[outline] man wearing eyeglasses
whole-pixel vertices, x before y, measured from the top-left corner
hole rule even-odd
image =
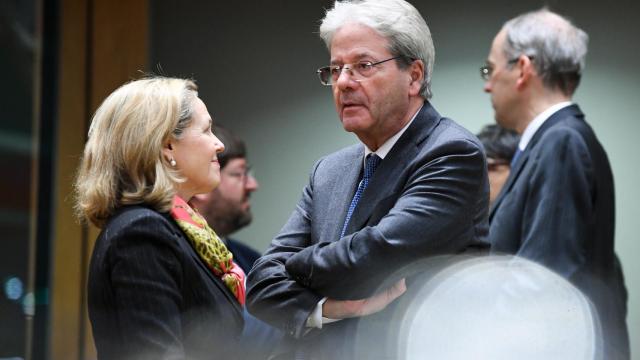
[[[588,35],[566,19],[546,9],[521,15],[507,22],[493,40],[486,66],[480,70],[485,82],[484,90],[490,93],[497,123],[522,134],[511,168],[511,173],[490,212],[490,237],[493,252],[513,254],[536,261],[568,279],[588,296],[595,306],[601,327],[603,343],[598,347],[605,359],[629,359],[629,347],[625,320],[627,295],[620,265],[614,251],[614,189],[613,178],[607,155],[581,110],[572,100],[583,71],[587,49]]]
[[[330,65],[317,70],[321,83],[332,92],[338,116],[345,130],[356,135],[360,143],[321,158],[313,167],[309,181],[293,213],[264,256],[257,261],[248,278],[248,308],[256,315],[285,330],[296,358],[329,359],[358,359],[397,358],[386,340],[395,338],[388,320],[395,304],[389,304],[411,286],[411,274],[399,272],[403,267],[430,256],[460,253],[471,247],[486,247],[488,200],[486,164],[480,143],[474,136],[451,120],[440,115],[430,103],[434,50],[430,33],[424,19],[413,6],[402,0],[337,1],[321,23],[320,33],[330,52]],[[357,326],[370,330],[367,336],[356,338]]]
[[[225,150],[217,156],[220,164],[220,185],[210,193],[195,195],[192,201],[194,205],[224,242],[229,250],[233,255],[233,259],[247,274],[251,269],[254,263],[260,256],[259,252],[245,244],[228,236],[250,224],[252,220],[250,201],[251,194],[258,189],[259,185],[257,181],[253,176],[247,162],[247,153],[245,143],[229,130],[219,125],[214,125],[213,132],[225,146]],[[248,360],[266,359],[282,336],[280,331],[245,312],[245,325],[242,335],[242,348],[237,350],[239,358]]]

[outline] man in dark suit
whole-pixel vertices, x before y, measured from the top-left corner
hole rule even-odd
[[[487,233],[488,191],[486,164],[480,143],[474,136],[451,120],[440,116],[428,100],[431,96],[430,84],[434,60],[434,51],[430,33],[425,21],[415,8],[403,0],[384,1],[336,2],[322,22],[320,33],[330,52],[330,66],[317,70],[322,84],[331,86],[336,108],[344,129],[355,134],[361,142],[321,158],[313,167],[309,181],[293,213],[264,256],[257,261],[248,277],[248,308],[253,313],[286,331],[291,351],[299,358],[327,359],[376,358],[396,358],[391,347],[386,346],[388,335],[385,319],[393,312],[389,304],[411,286],[409,274],[397,272],[411,263],[435,255],[460,253],[472,246],[484,246]],[[383,331],[370,336],[363,348],[353,348],[360,320]]]
[[[225,150],[217,156],[220,166],[220,184],[211,193],[194,195],[192,202],[207,221],[209,225],[220,237],[233,255],[233,259],[246,273],[250,271],[255,261],[260,257],[260,252],[245,244],[228,236],[233,233],[250,224],[252,220],[250,201],[251,194],[258,189],[259,185],[251,173],[247,160],[246,144],[229,130],[219,125],[214,125],[213,132],[225,146]],[[282,336],[282,332],[258,319],[245,311],[245,322],[242,337],[242,348],[238,350],[240,358],[247,360],[267,358]]]
[[[494,39],[486,65],[481,70],[486,83],[484,89],[490,93],[497,123],[522,134],[509,177],[490,212],[490,238],[493,252],[514,254],[538,262],[568,279],[588,296],[595,306],[603,334],[603,345],[598,348],[605,359],[629,359],[628,338],[625,321],[627,295],[620,265],[614,251],[614,187],[612,173],[606,153],[578,106],[571,101],[584,67],[588,38],[587,34],[559,15],[543,9],[519,16],[507,22]]]

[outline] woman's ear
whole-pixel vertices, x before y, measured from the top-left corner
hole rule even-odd
[[[171,142],[167,142],[163,148],[162,150],[164,158],[169,162],[174,158],[173,154],[173,150]]]

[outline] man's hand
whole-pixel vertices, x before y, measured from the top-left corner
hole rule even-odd
[[[405,279],[402,279],[387,289],[368,298],[360,300],[345,300],[343,301],[331,299],[327,299],[322,308],[322,316],[327,318],[336,319],[341,319],[353,317],[360,317],[372,314],[382,310],[394,300],[406,291]]]

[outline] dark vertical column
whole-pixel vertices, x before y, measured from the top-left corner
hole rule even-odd
[[[36,360],[47,359],[49,346],[49,298],[51,278],[51,248],[53,228],[53,165],[55,157],[55,142],[57,126],[57,98],[59,26],[59,5],[58,0],[42,1],[41,26],[41,56],[39,80],[39,107],[38,119],[39,137],[36,200],[37,198],[36,219],[35,273],[34,311],[32,333],[30,337],[31,357],[26,357]]]

